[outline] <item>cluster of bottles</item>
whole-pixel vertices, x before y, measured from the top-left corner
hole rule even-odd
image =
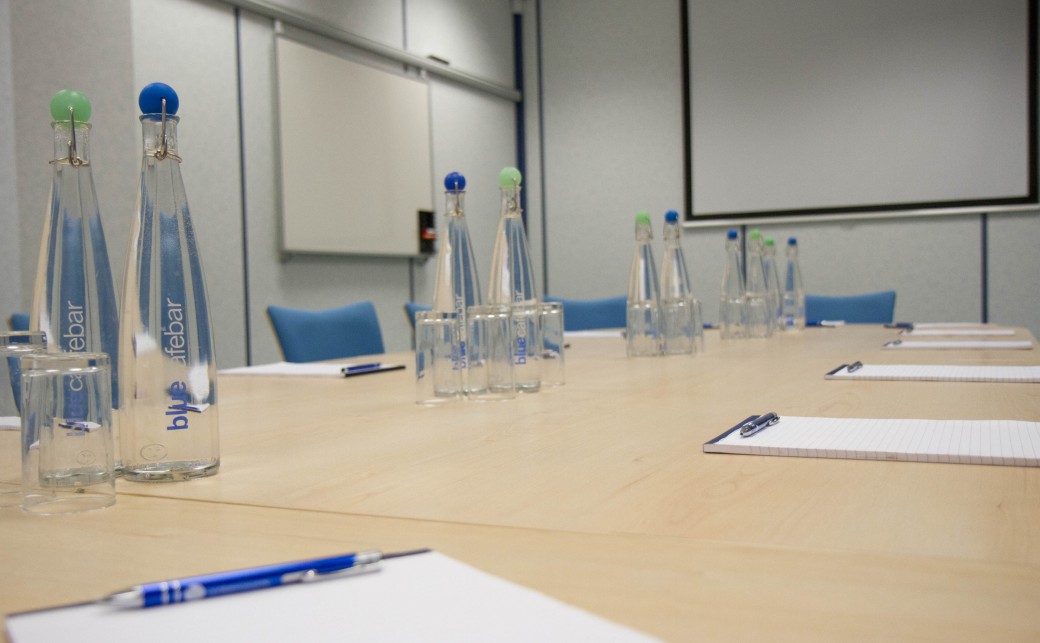
[[[144,88],[139,97],[143,135],[143,156],[136,215],[132,221],[120,316],[92,172],[89,150],[91,104],[87,98],[74,90],[61,90],[50,102],[54,143],[53,179],[36,273],[30,326],[47,334],[49,350],[108,353],[112,367],[113,432],[119,444],[116,469],[128,479],[146,481],[179,480],[215,474],[219,468],[216,368],[204,277],[181,174],[177,144],[178,98],[172,87],[156,82]]]
[[[740,338],[769,338],[774,331],[805,328],[805,295],[799,262],[797,239],[793,237],[788,238],[785,267],[781,273],[777,262],[775,243],[772,238],[763,238],[759,230],[749,232],[745,258],[746,274],[742,264],[741,244],[737,230],[729,229],[726,241],[726,260],[721,289],[719,316],[720,333],[723,339]]]
[[[689,277],[681,244],[681,230],[678,213],[673,210],[666,212],[664,227],[664,261],[660,288],[652,247],[652,229],[649,214],[643,210],[636,215],[635,236],[635,250],[630,270],[626,322],[626,349],[629,357],[691,354],[703,349],[703,325],[700,302],[692,295]]]
[[[535,282],[521,208],[521,172],[514,167],[506,167],[498,174],[501,194],[501,214],[493,248],[487,303],[507,307],[510,315],[510,350],[515,391],[536,393],[541,387],[540,358],[541,344],[540,304]],[[438,254],[438,269],[434,287],[433,311],[455,314],[456,334],[459,348],[454,362],[461,375],[462,394],[473,392],[467,380],[465,367],[469,355],[468,314],[472,308],[483,304],[478,274],[464,213],[465,176],[453,171],[445,177],[446,213],[445,233]]]

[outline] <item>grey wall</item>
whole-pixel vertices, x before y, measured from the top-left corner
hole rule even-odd
[[[13,105],[15,110],[0,110],[0,224],[18,233],[0,239],[0,265],[11,280],[0,291],[0,315],[29,308],[50,177],[51,142],[48,107],[51,95],[63,86],[81,89],[94,103],[93,169],[118,290],[121,284],[140,163],[140,136],[135,97],[146,83],[162,80],[177,89],[181,100],[179,141],[184,179],[203,257],[221,367],[277,361],[281,356],[264,311],[268,303],[317,309],[369,298],[376,303],[388,351],[410,347],[410,331],[401,306],[409,299],[426,300],[432,288],[434,263],[415,260],[332,256],[283,256],[280,250],[277,119],[273,49],[275,22],[216,0],[54,0],[47,3],[0,0],[0,105]],[[424,56],[432,54],[451,61],[452,66],[508,87],[513,85],[512,8],[510,1],[440,0],[322,2],[318,0],[284,0],[274,3],[313,16],[352,34]],[[516,164],[514,103],[451,82],[430,78],[435,191],[438,221],[444,210],[439,177],[454,169],[468,175],[470,224],[480,264],[488,266],[499,205],[496,177],[501,166]],[[377,64],[391,64],[322,37],[296,33],[310,44]],[[54,26],[67,24],[83,32],[74,57],[58,45]]]
[[[675,0],[600,0],[591,12],[587,3],[541,1],[541,59],[544,109],[546,238],[550,293],[564,297],[598,297],[625,293],[636,210],[651,211],[658,234],[665,210],[682,208],[680,9]],[[983,274],[988,274],[988,317],[993,322],[1026,326],[1040,337],[1040,243],[1040,216],[1029,214],[988,215],[987,253],[984,264],[982,215],[760,226],[765,234],[781,241],[791,234],[799,238],[802,266],[808,291],[819,294],[839,294],[890,289],[897,290],[896,318],[911,321],[979,321],[983,314]],[[697,296],[703,301],[706,321],[717,321],[725,229],[717,227],[686,228],[683,244]]]
[[[95,177],[114,270],[121,283],[140,162],[136,96],[143,84],[162,79],[181,94],[180,142],[185,180],[202,247],[222,367],[281,359],[263,309],[270,303],[319,309],[365,298],[376,302],[389,351],[407,349],[411,337],[401,306],[407,300],[429,301],[434,262],[371,258],[282,256],[279,250],[279,199],[272,21],[216,0],[0,0],[0,106],[0,143],[0,264],[6,277],[0,289],[0,316],[28,309],[50,175],[49,98],[64,86],[81,88],[93,101]],[[536,269],[556,296],[593,297],[625,293],[636,210],[649,209],[659,233],[664,211],[683,205],[679,7],[674,0],[523,1],[524,95],[529,231]],[[983,275],[988,273],[989,317],[994,322],[1027,326],[1040,336],[1037,275],[1040,264],[1040,217],[1033,213],[989,216],[985,263],[981,216],[761,226],[768,236],[799,236],[806,282],[811,293],[833,294],[893,288],[898,291],[897,318],[921,321],[968,321],[981,319]],[[513,85],[512,2],[480,0],[279,0],[279,4],[315,16],[351,33],[423,56],[434,53],[455,67],[507,86]],[[485,280],[499,211],[497,170],[517,161],[514,103],[449,81],[430,78],[435,200],[439,224],[444,211],[440,178],[453,169],[468,175],[467,218]],[[715,321],[723,255],[723,228],[687,228],[683,245],[708,321]],[[73,57],[56,45],[56,24],[71,24],[86,34]],[[366,55],[312,35],[308,43],[362,58]]]

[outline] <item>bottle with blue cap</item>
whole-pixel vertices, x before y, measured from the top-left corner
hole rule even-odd
[[[761,232],[757,229],[750,231],[747,251],[745,292],[746,304],[746,331],[749,338],[767,338],[771,336],[773,328],[773,315],[771,311],[768,287],[766,283],[763,260],[763,244]]]
[[[737,230],[731,229],[727,231],[726,246],[726,262],[724,268],[720,297],[719,320],[720,335],[722,339],[746,338],[746,304],[743,273],[741,265],[740,246]]]
[[[803,329],[806,324],[805,301],[805,294],[799,262],[799,255],[797,239],[793,237],[788,238],[783,299],[783,323],[787,329]]]
[[[50,104],[54,149],[51,189],[38,258],[29,327],[45,332],[49,350],[65,352],[105,352],[111,357],[112,406],[118,407],[118,308],[101,216],[92,174],[90,143],[92,107],[89,99],[78,91],[66,89],[55,93]]]
[[[769,302],[771,314],[771,321],[775,330],[783,330],[782,317],[782,311],[783,289],[780,282],[780,275],[778,266],[776,262],[776,255],[775,240],[771,237],[764,237],[763,267],[767,288],[769,292]]]
[[[635,225],[635,247],[630,269],[626,319],[626,349],[628,357],[643,357],[661,355],[662,343],[659,282],[651,245],[653,236],[649,214],[645,211],[641,211],[636,214]]]
[[[663,337],[663,353],[667,355],[692,354],[695,350],[695,341],[699,325],[703,335],[703,326],[697,314],[695,301],[691,293],[690,282],[681,242],[681,231],[678,214],[674,209],[666,213],[663,231],[664,243],[664,253],[661,280],[660,305]]]
[[[122,318],[120,327],[123,411],[121,445],[125,478],[140,481],[177,481],[212,475],[218,472],[219,458],[216,363],[206,286],[194,227],[181,174],[177,134],[179,101],[176,92],[166,84],[154,83],[143,88],[139,98],[143,139],[143,158],[136,216],[132,223],[124,286]]]
[[[519,392],[537,392],[540,388],[540,351],[537,347],[541,346],[539,303],[520,204],[521,174],[515,167],[506,167],[500,172],[499,183],[501,194],[501,215],[493,249],[489,280],[488,303],[511,306],[512,342],[515,387]]]
[[[468,390],[466,377],[469,354],[468,348],[467,311],[471,307],[482,303],[479,279],[472,246],[464,213],[465,177],[457,172],[450,172],[444,180],[446,202],[445,229],[438,255],[438,261],[432,308],[436,311],[455,313],[458,348],[453,360],[454,368],[460,372],[464,392]]]

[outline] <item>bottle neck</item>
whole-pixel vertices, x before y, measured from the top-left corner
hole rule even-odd
[[[75,167],[88,166],[90,156],[89,149],[91,124],[76,122],[74,129],[69,121],[56,121],[52,123],[54,149],[53,164],[68,165]]]
[[[522,210],[520,206],[520,188],[519,186],[511,188],[501,188],[501,213],[503,217],[520,217]]]
[[[161,161],[169,158],[177,161],[181,161],[177,147],[177,127],[180,117],[167,115],[164,123],[159,114],[143,114],[140,118],[142,125],[142,134],[143,148],[145,157]]]
[[[675,247],[680,245],[681,233],[680,226],[676,223],[666,223],[663,232],[663,238],[666,247]]]
[[[445,192],[446,200],[446,216],[451,217],[462,217],[464,213],[464,192],[447,191]]]

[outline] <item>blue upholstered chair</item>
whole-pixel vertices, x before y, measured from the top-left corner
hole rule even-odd
[[[570,331],[613,328],[625,328],[626,322],[627,296],[619,296],[592,300],[572,299],[566,299],[546,296],[545,301],[562,302],[564,310],[564,320],[565,330]]]
[[[431,310],[431,306],[419,304],[412,302],[405,302],[404,307],[405,313],[408,319],[410,326],[414,331],[416,313],[420,311],[426,311]]]
[[[308,362],[381,353],[385,352],[381,331],[374,304],[368,300],[337,308],[317,311],[303,310],[271,305],[266,309],[286,361],[291,362]]]
[[[25,331],[29,330],[29,326],[30,318],[28,313],[15,313],[10,316],[8,324],[11,330],[16,331]]]
[[[872,323],[881,324],[893,322],[896,292],[891,290],[873,293],[845,296],[836,296],[806,295],[806,322],[817,323],[824,320],[841,321],[848,323],[868,324]]]

